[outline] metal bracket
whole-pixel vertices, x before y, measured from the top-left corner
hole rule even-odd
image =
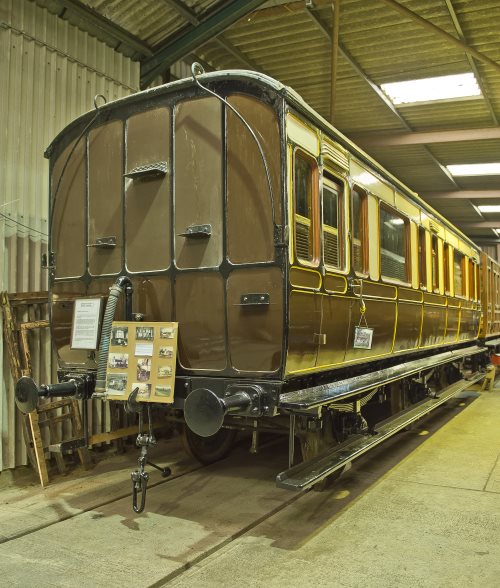
[[[184,233],[181,233],[177,236],[182,236],[182,237],[198,239],[203,238],[209,238],[212,233],[212,228],[210,224],[204,224],[200,225],[192,225],[188,227]]]
[[[270,304],[270,295],[267,293],[247,293],[241,295],[240,302],[239,304],[236,304],[236,306],[265,306]]]
[[[169,173],[167,161],[162,161],[140,166],[134,168],[130,171],[122,175],[133,180],[149,179],[153,179],[164,176]]]
[[[111,236],[109,237],[105,237],[97,238],[95,243],[91,244],[88,244],[87,247],[93,247],[97,248],[110,249],[116,247],[116,238],[115,236]]]
[[[55,269],[55,253],[53,252],[48,253],[50,254],[45,253],[41,255],[41,268],[43,269],[52,270],[50,269]]]

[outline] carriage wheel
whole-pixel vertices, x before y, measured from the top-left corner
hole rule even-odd
[[[207,437],[202,437],[196,434],[184,423],[182,430],[182,442],[187,453],[203,464],[207,465],[216,462],[228,456],[232,449],[237,435],[236,430],[222,428],[214,435]]]

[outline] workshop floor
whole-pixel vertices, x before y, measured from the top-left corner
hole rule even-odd
[[[132,513],[129,472],[135,468],[136,451],[101,461],[93,470],[58,478],[44,491],[33,480],[10,482],[7,475],[0,475],[0,586],[45,587],[230,587],[242,585],[271,588],[284,586],[379,587],[499,587],[500,582],[500,390],[481,394],[464,394],[465,398],[452,400],[408,431],[399,434],[358,461],[330,490],[296,495],[274,487],[275,474],[286,468],[286,441],[266,444],[258,455],[249,455],[247,446],[240,445],[227,460],[205,468],[183,456],[177,438],[162,442],[155,450],[155,460],[172,465],[173,477],[166,481],[152,471],[145,514]]]

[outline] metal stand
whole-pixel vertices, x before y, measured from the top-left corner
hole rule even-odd
[[[135,471],[131,473],[132,487],[132,503],[134,512],[139,513],[143,512],[145,507],[147,488],[149,480],[149,475],[145,470],[146,463],[161,472],[162,477],[166,478],[171,475],[171,470],[168,466],[163,468],[153,463],[147,459],[148,450],[150,446],[154,446],[157,442],[152,430],[151,407],[147,403],[148,425],[148,434],[143,433],[144,418],[143,420],[143,404],[136,401],[138,389],[135,389],[131,394],[128,401],[128,410],[138,412],[139,416],[139,433],[136,440],[136,445],[141,448],[138,464],[139,468]],[[141,493],[140,506],[138,503],[138,497]]]

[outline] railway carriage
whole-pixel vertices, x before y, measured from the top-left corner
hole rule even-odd
[[[120,99],[83,116],[62,131],[47,150],[51,175],[50,251],[49,255],[51,327],[59,364],[60,384],[35,388],[38,396],[73,394],[106,396],[104,377],[111,322],[104,318],[99,352],[71,349],[70,338],[75,300],[92,297],[114,300],[109,315],[116,320],[177,321],[179,328],[175,399],[169,415],[187,421],[184,433],[190,450],[204,463],[219,459],[229,450],[236,429],[250,428],[256,442],[258,431],[271,428],[290,434],[289,469],[278,476],[278,484],[291,488],[308,488],[470,384],[462,376],[467,367],[471,382],[482,376],[477,370],[486,357],[483,341],[500,335],[498,290],[499,266],[449,222],[318,115],[293,90],[264,75],[243,71],[196,73],[190,78]],[[18,386],[18,403],[32,399],[34,387]],[[296,438],[300,441],[304,461],[297,465]]]

